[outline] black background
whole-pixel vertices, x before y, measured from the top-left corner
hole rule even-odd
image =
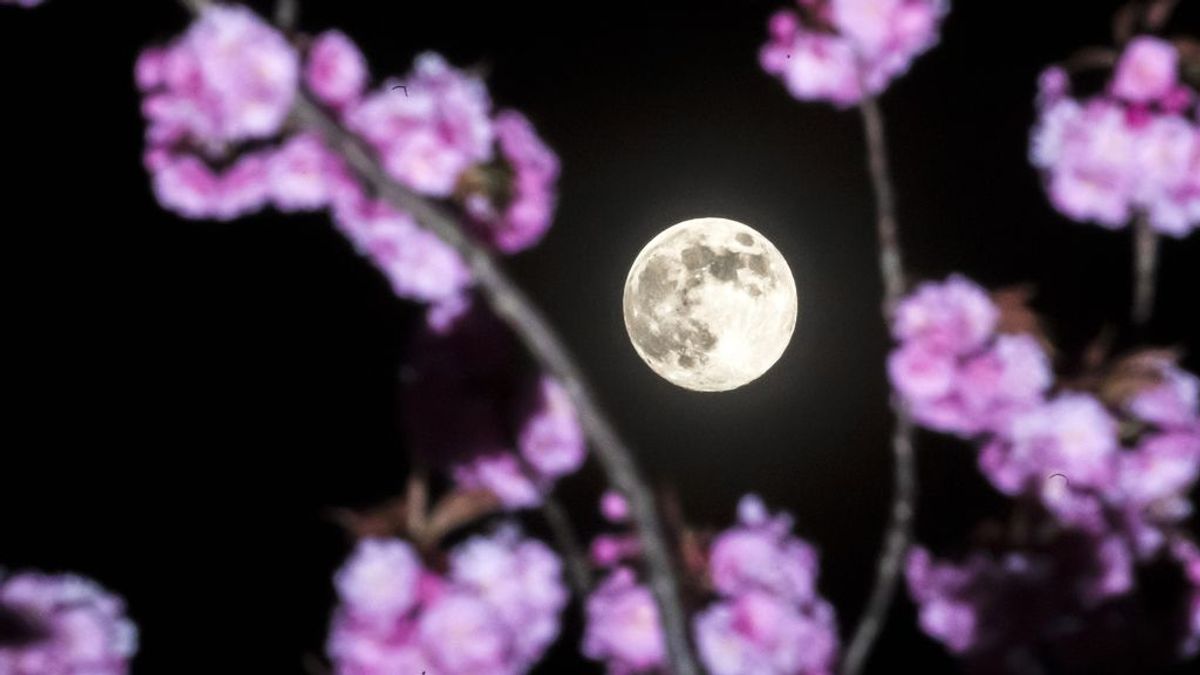
[[[347,549],[344,537],[323,517],[328,506],[368,504],[400,490],[408,461],[396,421],[396,378],[418,310],[390,295],[385,281],[318,215],[285,217],[269,212],[225,224],[180,220],[156,206],[140,163],[142,124],[130,71],[138,49],[182,31],[187,16],[175,3],[50,2],[32,12],[0,7],[0,154],[4,169],[0,222],[4,299],[4,460],[0,467],[0,565],[86,573],[126,596],[144,638],[135,673],[226,672],[297,673],[304,652],[320,652],[332,595],[328,576]],[[797,531],[823,551],[822,590],[834,602],[845,635],[866,601],[890,490],[889,418],[882,364],[889,343],[881,321],[870,194],[858,113],[794,101],[756,65],[767,18],[783,1],[559,3],[548,8],[521,2],[311,2],[303,6],[302,29],[342,28],[362,45],[376,76],[404,72],[418,51],[436,49],[458,65],[485,64],[495,101],[525,111],[562,158],[561,207],[544,244],[509,261],[512,272],[559,326],[655,484],[676,486],[690,521],[719,527],[729,524],[739,495],[753,490],[797,515]],[[884,96],[907,262],[915,279],[963,271],[989,287],[1029,281],[1058,343],[1069,354],[1109,325],[1128,344],[1129,235],[1071,223],[1052,212],[1025,157],[1037,71],[1083,46],[1108,43],[1113,1],[1043,2],[956,2],[938,46]],[[788,352],[759,382],[726,394],[681,391],[652,374],[631,350],[620,316],[620,292],[628,266],[646,240],[671,223],[705,214],[736,218],[764,232],[788,258],[801,292],[801,317]],[[952,553],[979,519],[1003,504],[977,473],[968,447],[926,435],[920,437],[920,540]],[[1163,246],[1159,305],[1147,339],[1198,350],[1199,235]],[[912,606],[902,597],[873,659],[874,672],[953,672],[954,662],[915,629]],[[599,471],[593,466],[562,484],[581,523],[593,524]],[[565,638],[540,672],[588,672],[575,657],[578,623],[571,618]],[[1200,33],[1200,3],[1185,0],[1172,28]]]

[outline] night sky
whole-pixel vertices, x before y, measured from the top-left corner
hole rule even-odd
[[[270,211],[228,223],[181,220],[157,206],[141,163],[143,127],[131,73],[137,51],[182,31],[188,17],[175,3],[50,2],[34,11],[0,8],[1,157],[5,168],[0,216],[5,287],[5,455],[0,492],[0,567],[78,571],[125,595],[143,635],[135,673],[299,673],[304,653],[320,653],[333,593],[328,578],[349,545],[327,516],[330,507],[368,505],[400,492],[407,470],[396,383],[420,310],[392,296],[385,281],[320,215],[282,216]],[[362,46],[376,76],[407,71],[414,54],[436,49],[456,65],[484,65],[495,102],[524,111],[563,160],[558,217],[544,243],[505,262],[574,351],[653,484],[675,489],[691,523],[724,528],[748,490],[795,514],[798,532],[822,553],[821,590],[835,606],[846,638],[869,593],[890,491],[889,413],[883,361],[890,344],[881,319],[873,214],[858,112],[793,100],[756,65],[767,18],[784,0],[616,2],[539,6],[523,2],[303,2],[301,29],[341,28]],[[1130,234],[1070,223],[1052,210],[1026,157],[1036,73],[1081,47],[1109,43],[1113,1],[956,2],[937,46],[883,96],[907,264],[915,280],[961,271],[989,287],[1028,283],[1065,360],[1108,326],[1121,346],[1145,341],[1188,349],[1187,368],[1200,369],[1196,292],[1200,287],[1200,235],[1163,244],[1156,316],[1141,336],[1128,327]],[[621,316],[621,289],[633,257],[656,232],[679,221],[701,216],[731,217],[762,231],[786,256],[800,291],[800,316],[791,345],[773,369],[753,384],[721,395],[685,391],[655,376],[631,349]],[[918,539],[944,554],[960,553],[973,526],[1006,504],[979,475],[967,445],[925,434],[919,436]],[[954,661],[915,628],[912,606],[902,594],[874,657],[872,672],[954,672]],[[594,528],[602,474],[593,463],[560,485],[583,530]],[[570,606],[564,639],[538,672],[592,672],[577,659],[577,606]],[[1190,1],[1178,13],[1173,28],[1200,34],[1200,2]]]

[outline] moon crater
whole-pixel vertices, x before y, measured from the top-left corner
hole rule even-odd
[[[682,222],[657,235],[638,255],[627,278],[624,294],[624,321],[636,351],[655,372],[681,387],[702,391],[730,390],[756,379],[778,360],[792,337],[797,314],[797,294],[792,274],[781,254],[766,238],[748,226],[727,219],[703,218]]]

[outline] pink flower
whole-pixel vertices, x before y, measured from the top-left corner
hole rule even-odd
[[[837,652],[837,639],[832,610],[824,604],[817,613],[809,614],[780,598],[762,592],[752,592],[728,601],[713,603],[695,618],[694,627],[699,654],[704,664],[713,675],[739,675],[745,673],[768,675],[814,675],[832,673]]]
[[[838,643],[833,609],[815,593],[818,564],[814,548],[791,534],[792,520],[785,514],[772,516],[757,495],[745,495],[738,505],[739,523],[716,537],[708,554],[709,575],[720,599],[694,618],[694,629],[701,658],[709,671],[717,675],[740,673],[816,674],[833,672]]]
[[[496,115],[493,126],[498,144],[500,166],[479,166],[474,171],[499,173],[499,180],[482,179],[473,182],[468,178],[460,183],[460,189],[465,191],[464,199],[467,212],[475,219],[478,232],[500,251],[511,253],[528,248],[539,241],[551,224],[556,198],[556,183],[559,171],[558,158],[537,135],[529,121],[517,111],[503,110]]]
[[[467,488],[484,488],[490,491],[509,509],[529,508],[536,506],[542,502],[542,492],[529,474],[514,455],[504,450],[498,450],[490,453],[483,453],[454,467],[452,474],[458,484]]]
[[[1073,487],[1102,489],[1110,486],[1116,475],[1117,452],[1116,423],[1100,403],[1088,394],[1066,393],[1043,405],[1016,415],[1003,436],[1004,440],[998,467],[983,462],[984,473],[1004,491],[1019,489],[1029,480],[1041,485],[1052,473],[1062,473]]]
[[[448,673],[494,673],[501,674],[519,672],[506,660],[506,651],[509,647],[507,631],[488,603],[473,594],[464,592],[450,592],[436,599],[422,615],[418,624],[418,638],[437,667]]]
[[[537,407],[525,420],[518,435],[518,446],[523,459],[543,477],[553,479],[575,472],[581,467],[586,457],[586,445],[583,432],[568,394],[556,380],[544,375],[537,385]]]
[[[489,114],[491,103],[485,85],[475,77],[450,67],[440,55],[427,53],[418,57],[414,70],[405,82],[409,95],[390,90],[391,82],[346,112],[346,122],[376,149],[384,166],[393,177],[419,192],[436,197],[449,197],[462,173],[471,166],[491,159],[494,134]]]
[[[74,575],[50,575],[28,572],[14,575],[0,581],[0,610],[18,620],[29,633],[28,639],[0,646],[0,674],[13,675],[123,675],[129,672],[129,664],[137,649],[138,630],[126,616],[123,601],[91,581]]]
[[[339,185],[351,179],[340,159],[326,148],[319,138],[311,134],[300,134],[287,140],[281,148],[272,154],[269,160],[267,174],[267,187],[272,201],[279,210],[284,212],[317,210],[329,206]]]
[[[805,18],[788,9],[772,15],[769,25],[770,41],[760,50],[760,63],[765,71],[781,78],[792,95],[801,100],[824,100],[839,106],[853,105],[862,98],[864,85],[871,94],[879,93],[895,78],[906,72],[914,59],[937,44],[939,25],[948,8],[942,0],[815,0],[802,3]]]
[[[709,571],[716,591],[728,596],[735,596],[757,590],[768,592],[790,602],[806,601],[813,597],[818,563],[816,551],[808,544],[790,534],[791,517],[783,514],[761,522],[748,521],[744,517],[740,524],[721,533],[713,542],[709,555]],[[761,508],[761,501],[755,494],[743,497],[739,511],[744,514]]]
[[[1200,125],[1185,116],[1195,97],[1190,89],[1176,82],[1177,54],[1168,43],[1152,38],[1138,38],[1132,42],[1119,63],[1111,88],[1113,96],[1101,95],[1082,102],[1068,98],[1069,84],[1062,69],[1047,69],[1039,85],[1039,118],[1032,132],[1030,159],[1043,173],[1049,198],[1056,209],[1073,220],[1096,223],[1106,228],[1124,228],[1133,217],[1144,214],[1155,231],[1181,238],[1200,223]]]
[[[393,675],[424,670],[448,674],[521,673],[532,668],[559,633],[559,616],[567,598],[558,557],[542,543],[522,537],[514,526],[504,525],[491,536],[475,536],[449,551],[449,572],[445,578],[420,570],[408,545],[397,540],[364,541],[337,577],[341,603],[332,622],[328,652],[338,675]]]
[[[416,605],[419,580],[422,573],[422,565],[414,549],[406,542],[393,539],[368,539],[360,542],[350,557],[333,578],[340,601],[349,613],[360,619],[387,623],[405,614]]]
[[[469,589],[492,606],[512,637],[514,655],[519,662],[531,664],[536,662],[559,634],[559,614],[568,601],[568,594],[563,584],[560,559],[540,541],[521,538],[515,528],[501,528],[491,537],[474,537],[455,549],[450,556],[450,579],[459,586]]]
[[[957,354],[963,354],[981,347],[994,330],[998,319],[998,310],[983,289],[965,277],[953,274],[943,283],[923,283],[897,306],[893,323],[893,334],[899,341],[918,341],[932,349],[943,350]]]
[[[144,108],[149,119],[149,137],[173,141],[188,138],[200,144],[222,143],[269,137],[278,132],[289,111],[297,89],[299,68],[298,57],[282,35],[249,10],[240,6],[212,5],[192,24],[184,35],[164,50],[153,49],[138,62],[138,83],[155,104]]]
[[[605,519],[614,523],[621,523],[626,521],[629,516],[629,505],[627,500],[623,495],[616,491],[610,489],[605,491],[601,497],[600,504],[600,510]]]
[[[612,572],[589,596],[586,603],[586,622],[582,651],[590,659],[606,662],[610,674],[619,675],[651,671],[662,666],[665,659],[665,646],[657,608],[652,595],[646,587],[637,584],[633,570],[622,567]]]
[[[394,210],[383,202],[362,201],[334,211],[335,223],[360,253],[373,262],[389,280],[397,296],[428,302],[447,300],[460,294],[471,282],[470,273],[460,256],[437,236],[421,227],[408,215]]]
[[[223,172],[215,172],[201,159],[193,155],[151,151],[147,160],[152,172],[152,187],[160,205],[187,218],[229,220],[260,210],[268,201],[267,160],[262,153],[245,154]]]
[[[361,99],[368,76],[368,66],[362,53],[350,38],[340,31],[330,29],[317,36],[308,52],[304,73],[306,85],[321,101],[339,110],[356,103]]]
[[[1116,96],[1135,103],[1148,103],[1166,96],[1177,82],[1179,56],[1174,46],[1164,40],[1148,36],[1139,36],[1129,42],[1117,65],[1112,83],[1112,93]]]

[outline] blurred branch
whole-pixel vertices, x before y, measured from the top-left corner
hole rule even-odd
[[[299,4],[297,0],[276,0],[275,9],[273,20],[275,25],[286,32],[292,31],[295,27],[297,23],[299,14]]]
[[[634,457],[600,407],[578,365],[540,310],[504,271],[488,250],[465,233],[456,216],[440,205],[427,200],[391,178],[359,138],[345,129],[302,92],[297,97],[292,116],[299,124],[318,133],[329,148],[340,155],[385,202],[407,213],[457,251],[470,267],[481,294],[495,314],[509,325],[542,369],[559,379],[569,394],[598,459],[614,487],[627,496],[640,535],[651,588],[662,615],[673,672],[677,675],[690,675],[696,672],[688,641],[687,620],[679,598],[678,584],[653,498],[634,461]]]
[[[913,426],[900,402],[893,400],[892,405],[896,420],[891,441],[894,462],[893,493],[890,516],[877,565],[875,582],[863,615],[859,620],[844,657],[841,671],[843,675],[855,675],[862,670],[886,619],[895,593],[905,554],[911,542],[917,490],[913,449]],[[896,212],[894,188],[889,173],[886,142],[882,114],[875,96],[866,95],[859,106],[866,136],[867,162],[876,202],[876,217],[880,270],[884,288],[883,307],[885,322],[890,325],[895,307],[904,293],[905,283]]]
[[[338,153],[366,184],[391,206],[405,212],[457,251],[471,270],[482,296],[494,313],[510,327],[542,369],[559,380],[571,398],[595,453],[613,487],[628,497],[631,516],[640,536],[649,584],[662,618],[669,663],[674,675],[694,675],[698,672],[688,639],[688,622],[679,596],[679,585],[654,499],[633,458],[633,454],[604,413],[578,365],[538,307],[503,270],[490,252],[467,234],[456,216],[440,205],[427,200],[391,178],[360,139],[339,124],[303,92],[298,92],[290,118],[320,135],[331,150]],[[180,0],[193,14],[202,10],[209,0]]]
[[[591,573],[586,554],[577,537],[564,508],[553,496],[547,494],[543,498],[541,513],[558,545],[566,563],[568,579],[581,601],[585,601],[591,589]]]
[[[1156,274],[1159,244],[1159,239],[1145,215],[1140,215],[1134,222],[1133,246],[1134,250],[1134,286],[1131,318],[1136,325],[1144,325],[1152,315],[1155,296]]]

